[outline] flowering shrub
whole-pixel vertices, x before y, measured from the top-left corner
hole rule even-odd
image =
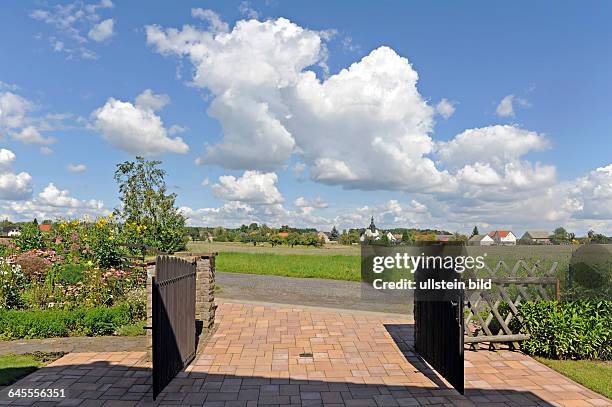
[[[8,262],[6,259],[0,258],[0,309],[14,309],[22,307],[21,291],[24,285],[24,276],[19,265]]]
[[[26,223],[21,226],[21,231],[20,235],[15,238],[15,243],[19,250],[26,251],[33,249],[41,249],[45,246],[44,237],[37,224],[31,223]]]
[[[21,270],[28,279],[40,279],[46,272],[53,262],[60,261],[60,257],[56,255],[55,251],[32,250],[15,255],[9,257],[10,261],[20,265]]]

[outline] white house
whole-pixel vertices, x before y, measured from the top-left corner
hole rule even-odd
[[[489,232],[488,236],[492,238],[495,244],[502,245],[516,245],[517,238],[512,231],[499,230]]]
[[[468,241],[468,245],[475,246],[489,246],[493,244],[494,242],[493,238],[488,235],[475,235],[471,237],[470,237]]]
[[[7,226],[3,228],[2,229],[2,234],[9,237],[20,236],[21,234],[20,228],[17,226]]]

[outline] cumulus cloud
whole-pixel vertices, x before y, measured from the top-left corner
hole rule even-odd
[[[217,13],[209,9],[196,8],[192,8],[191,13],[194,18],[198,18],[203,20],[209,23],[210,29],[212,32],[219,33],[224,33],[229,31],[229,27],[228,24],[222,21]]]
[[[311,177],[316,181],[348,188],[422,190],[443,187],[449,175],[438,170],[427,154],[432,151],[433,143],[429,135],[432,129],[434,111],[421,96],[416,87],[418,75],[407,60],[388,47],[379,47],[360,61],[321,81],[310,67],[326,62],[327,50],[321,32],[305,29],[283,18],[261,22],[256,20],[239,21],[229,33],[221,34],[185,26],[181,30],[147,26],[147,41],[160,53],[188,57],[195,67],[194,85],[208,89],[214,97],[207,113],[219,120],[223,128],[223,141],[208,147],[199,163],[218,164],[230,169],[253,169],[268,171],[282,168],[292,154],[297,154],[310,169]],[[229,65],[237,68],[228,71],[222,67]]]
[[[92,27],[88,34],[89,38],[96,42],[102,42],[107,40],[111,38],[114,34],[114,19],[106,19]]]
[[[526,107],[530,106],[529,102],[525,99],[516,97],[513,95],[507,95],[501,100],[496,109],[496,114],[500,117],[515,117],[514,103],[522,107]]]
[[[20,131],[12,133],[12,138],[25,144],[49,145],[57,142],[57,139],[50,137],[44,138],[40,133],[34,126],[27,126]]]
[[[67,167],[68,171],[72,172],[73,173],[82,173],[86,171],[87,170],[87,166],[84,164],[68,164]]]
[[[32,193],[32,178],[30,174],[26,172],[15,173],[12,169],[12,163],[16,160],[16,155],[10,150],[2,148],[4,149],[0,149],[0,200],[19,200],[28,199]]]
[[[147,42],[157,53],[187,59],[194,67],[190,85],[204,89],[210,94],[209,115],[222,125],[222,138],[206,147],[196,163],[217,165],[230,169],[268,173],[286,169],[289,163],[295,163],[294,172],[308,174],[315,182],[362,190],[398,190],[415,197],[416,202],[389,204],[388,213],[399,207],[414,215],[412,220],[423,219],[443,225],[445,216],[453,227],[463,227],[466,222],[495,225],[514,219],[518,222],[551,222],[571,219],[582,204],[569,192],[577,189],[576,182],[557,183],[555,166],[526,160],[526,156],[550,148],[546,135],[514,126],[494,125],[464,130],[448,141],[433,141],[435,114],[448,118],[455,112],[454,103],[444,98],[432,107],[418,90],[418,74],[409,61],[390,48],[382,46],[333,75],[326,71],[328,33],[304,28],[286,19],[242,20],[227,28],[211,14],[195,12],[194,16],[208,21],[207,30],[187,24],[180,29],[146,26]],[[260,206],[236,200],[238,179],[234,178],[224,190],[229,202],[238,202],[242,218],[261,219],[265,214]],[[294,203],[298,211],[289,211],[278,203],[266,205],[272,220],[288,215],[313,215],[305,198]],[[502,117],[513,117],[516,107],[530,106],[527,100],[508,94],[500,104],[496,113]],[[207,214],[230,212],[225,208],[207,208]],[[600,173],[590,174],[584,184],[603,177]],[[599,207],[590,211],[590,217],[603,212]],[[427,215],[415,209],[427,206]]]
[[[481,128],[467,129],[447,142],[438,142],[436,152],[441,161],[449,168],[457,169],[464,165],[479,162],[499,166],[503,165],[508,162],[521,157],[530,152],[542,151],[550,147],[550,143],[544,135],[509,125],[496,125]]]
[[[245,171],[242,176],[237,178],[230,175],[220,176],[218,182],[210,186],[211,190],[216,197],[231,201],[238,201],[253,204],[258,204],[269,205],[281,203],[285,200],[275,185],[279,179],[275,173],[264,173],[256,171]]]
[[[33,104],[29,101],[21,96],[9,91],[4,92],[0,92],[0,132],[21,127],[25,124],[26,115],[33,109]]]
[[[82,200],[72,197],[68,190],[61,190],[52,183],[49,183],[45,188],[32,199],[21,201],[14,201],[0,202],[0,210],[4,215],[16,220],[30,220],[34,218],[43,219],[76,218],[95,217],[108,213],[102,201],[93,199],[89,200]]]
[[[455,110],[455,107],[453,102],[449,101],[445,98],[443,98],[436,106],[436,112],[444,118],[447,119],[454,114]]]
[[[92,114],[93,127],[113,146],[134,155],[152,156],[167,153],[185,153],[190,149],[181,137],[169,137],[168,131],[164,126],[161,118],[155,112],[160,109],[170,100],[166,95],[154,95],[150,90],[146,90],[137,97],[135,104],[111,98],[101,107],[95,110]]]
[[[102,19],[101,13],[105,13],[114,7],[112,0],[103,0],[98,3],[86,3],[82,1],[76,1],[33,10],[30,14],[31,18],[44,23],[51,27],[54,31],[47,37],[52,51],[64,53],[68,59],[76,58],[89,59],[95,59],[99,56],[89,46],[89,40],[96,42],[102,42],[113,36],[114,22],[113,18]]]
[[[328,203],[319,196],[312,199],[308,199],[304,197],[298,197],[294,202],[294,206],[301,208],[326,208],[329,206]]]

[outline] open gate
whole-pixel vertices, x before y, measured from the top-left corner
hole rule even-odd
[[[414,312],[415,326],[415,351],[449,382],[459,393],[464,394],[464,321],[463,314],[464,294],[463,290],[434,290],[417,288],[415,292]],[[431,281],[435,282],[446,281],[461,281],[461,275],[454,270],[437,267],[426,269],[417,269],[415,275],[416,283]],[[464,250],[461,246],[441,245],[423,246],[424,254],[429,256],[452,257],[464,255]]]
[[[158,256],[156,262],[156,274],[152,281],[152,328],[153,398],[155,399],[170,381],[194,359],[196,350],[195,298],[196,264],[187,260],[171,256]]]

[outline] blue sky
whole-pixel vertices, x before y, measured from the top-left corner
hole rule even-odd
[[[0,190],[0,214],[15,219],[93,215],[115,207],[117,191],[112,179],[115,164],[140,153],[162,160],[169,181],[192,224],[233,226],[251,220],[277,225],[287,223],[320,228],[362,226],[373,213],[383,226],[436,227],[466,232],[476,223],[482,228],[549,229],[562,224],[580,234],[591,228],[612,235],[611,95],[612,33],[608,26],[612,5],[596,2],[589,8],[578,2],[515,2],[493,7],[488,3],[470,3],[470,7],[452,2],[258,2],[36,2],[8,1],[0,14],[0,128]],[[338,75],[353,64],[354,72]]]

